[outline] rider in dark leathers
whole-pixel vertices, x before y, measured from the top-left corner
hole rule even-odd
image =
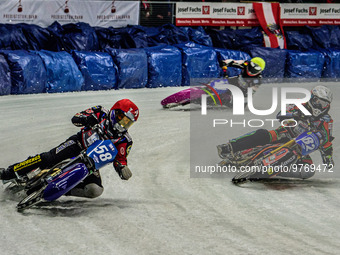
[[[332,141],[335,138],[332,136],[333,120],[329,114],[330,104],[332,100],[332,93],[329,88],[319,85],[312,89],[311,94],[311,99],[304,105],[312,114],[312,116],[304,116],[297,106],[291,105],[288,106],[286,115],[277,114],[277,118],[281,121],[285,119],[294,119],[296,120],[290,128],[286,121],[285,126],[281,126],[273,130],[260,129],[231,140],[226,144],[222,144],[217,146],[219,156],[224,159],[229,155],[236,152],[262,145],[274,143],[284,143],[296,137],[302,133],[310,129],[320,131],[324,139],[319,148],[323,162],[328,167],[334,167]],[[316,173],[312,171],[300,172],[294,173],[288,173],[288,177],[309,178]],[[313,164],[312,158],[308,155],[301,158],[297,164],[304,164],[309,165]]]
[[[106,134],[116,146],[118,153],[113,164],[114,168],[122,180],[127,180],[133,175],[127,165],[127,157],[130,151],[132,144],[132,140],[127,130],[139,118],[139,109],[133,102],[128,99],[123,99],[116,102],[109,111],[100,106],[96,106],[80,112],[74,115],[72,122],[75,126],[82,127],[81,131],[70,137],[64,142],[47,152],[42,153],[12,165],[0,172],[0,179],[7,180],[18,178],[24,179],[27,173],[37,168],[44,169],[49,168],[62,161],[77,156],[83,150],[90,146],[94,142],[96,137],[91,128],[96,124],[100,124]],[[98,171],[89,176],[81,183],[69,192],[67,195],[79,196],[92,198],[101,195],[103,191],[102,181]]]

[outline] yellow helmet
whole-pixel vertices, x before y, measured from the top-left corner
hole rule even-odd
[[[247,65],[246,71],[249,76],[256,76],[260,74],[265,68],[265,62],[262,58],[258,57],[255,57],[250,60],[249,65]]]
[[[256,58],[252,58],[251,61],[252,62],[260,66],[262,70],[262,72],[265,68],[266,63],[265,63],[264,59],[263,59],[259,57],[254,57]]]

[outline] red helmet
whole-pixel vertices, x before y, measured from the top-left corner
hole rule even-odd
[[[138,108],[131,100],[127,99],[123,99],[118,101],[114,104],[110,110],[110,121],[113,128],[114,129],[120,132],[124,132],[125,131],[135,122],[136,122],[139,116],[139,110]]]

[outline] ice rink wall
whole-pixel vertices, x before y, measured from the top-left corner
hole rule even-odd
[[[229,28],[221,30],[210,28],[205,30],[201,27],[177,27],[171,24],[167,24],[157,27],[131,26],[120,28],[106,27],[93,27],[85,23],[77,23],[61,25],[56,22],[45,28],[36,25],[22,24],[0,24],[0,95],[38,93],[50,93],[89,90],[147,88],[190,85],[192,80],[199,78],[213,78],[221,76],[219,62],[223,59],[248,59],[259,56],[266,60],[267,66],[263,73],[264,78],[280,82],[288,78],[297,78],[302,81],[326,79],[331,80],[340,80],[340,26],[303,27],[297,31],[286,31],[287,49],[271,48],[263,47],[263,34],[259,27],[235,30]],[[228,75],[237,75],[239,71],[231,68]]]

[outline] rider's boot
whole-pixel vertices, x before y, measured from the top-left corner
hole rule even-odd
[[[230,143],[225,144],[217,145],[217,149],[219,157],[223,159],[226,159],[229,154],[232,153],[232,147]]]
[[[42,156],[38,155],[37,156],[31,157],[21,162],[12,165],[7,168],[0,171],[0,179],[5,181],[15,179],[24,179],[27,175],[27,173],[37,168],[41,165],[41,157]]]
[[[10,165],[7,169],[3,168],[0,169],[0,179],[3,180],[9,180],[17,178],[17,177],[14,172],[13,168],[13,164],[11,167]]]

